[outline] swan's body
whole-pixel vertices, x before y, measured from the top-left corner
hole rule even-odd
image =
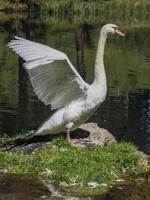
[[[108,24],[102,27],[99,41],[95,64],[95,77],[94,82],[90,85],[85,82],[73,66],[67,56],[63,53],[47,46],[24,39],[23,38],[15,37],[15,39],[10,42],[8,46],[11,48],[20,56],[26,61],[24,65],[28,73],[35,92],[41,101],[43,101],[46,105],[51,104],[51,108],[57,110],[51,117],[38,128],[34,135],[39,136],[37,135],[56,134],[65,131],[67,132],[68,140],[69,138],[69,132],[75,129],[85,122],[99,106],[105,99],[107,91],[106,77],[105,72],[103,60],[104,50],[106,39],[108,33],[116,33],[123,36],[124,34],[120,32],[117,26],[112,24]]]
[[[56,134],[66,130],[68,127],[70,131],[71,131],[77,128],[89,118],[97,108],[104,100],[106,95],[106,90],[104,91],[103,96],[99,94],[97,88],[91,86],[88,90],[89,90],[86,99],[79,99],[73,102],[61,109],[57,111],[36,131],[35,135],[54,134]],[[97,92],[97,95],[93,95],[93,90],[96,94]]]

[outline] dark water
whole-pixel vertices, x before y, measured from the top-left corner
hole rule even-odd
[[[149,200],[150,198],[150,184],[148,180],[135,182],[137,181],[128,182],[118,183],[111,189],[106,193],[102,195],[90,197],[72,197],[71,195],[58,192],[51,187],[46,187],[39,182],[39,181],[32,177],[22,176],[18,176],[7,174],[9,175],[4,175],[0,174],[0,199],[3,200],[42,200],[40,199],[49,200]]]
[[[110,19],[99,17],[99,19],[57,18],[49,16],[30,16],[2,15],[1,13],[0,18],[0,134],[7,133],[12,134],[23,129],[36,129],[51,113],[49,107],[44,106],[37,98],[33,91],[27,74],[22,67],[22,60],[17,57],[11,50],[6,47],[7,42],[15,35],[27,38],[50,46],[65,52],[80,72],[87,82],[91,83],[93,79],[93,69],[99,32],[103,24],[110,22],[116,23],[122,27],[126,33],[126,37],[122,38],[114,36],[110,36],[107,42],[105,54],[105,62],[108,84],[108,94],[105,102],[92,117],[89,121],[94,121],[111,132],[120,140],[130,141],[135,143],[139,147],[146,152],[150,154],[150,36],[150,19]]]

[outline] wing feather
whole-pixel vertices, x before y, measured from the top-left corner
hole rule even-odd
[[[68,58],[64,53],[41,44],[24,39],[19,37],[15,37],[15,39],[11,41],[8,45],[9,47],[25,60],[24,66],[28,73],[34,90],[39,99],[47,105],[51,104],[51,109],[57,109],[64,106],[73,101],[80,98],[85,98],[86,94],[85,90],[86,91],[89,86],[82,78],[72,64]]]

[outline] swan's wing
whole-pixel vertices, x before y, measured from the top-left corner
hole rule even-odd
[[[63,53],[59,51],[38,43],[27,40],[19,37],[15,37],[15,39],[10,41],[11,42],[7,45],[11,48],[21,57],[25,60],[24,66],[28,73],[33,87],[35,92],[39,99],[47,105],[51,104],[51,109],[57,109],[64,106],[69,103],[73,101],[86,95],[86,91],[89,86],[81,77],[71,63],[67,56]]]

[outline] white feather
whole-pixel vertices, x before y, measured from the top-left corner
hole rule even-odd
[[[112,33],[114,34],[117,29],[117,26],[112,24],[107,24],[102,28],[99,41],[95,64],[95,79],[93,83],[89,85],[84,81],[76,70],[71,63],[67,56],[63,53],[57,50],[51,48],[47,46],[43,45],[21,38],[17,37],[9,43],[9,47],[11,48],[27,62],[24,65],[28,73],[35,92],[41,101],[42,101],[47,105],[51,103],[52,109],[56,109],[60,108],[45,122],[38,128],[34,135],[40,135],[58,133],[67,130],[67,132],[75,129],[88,119],[92,114],[105,99],[107,90],[106,78],[103,59],[104,53],[104,49],[107,36],[108,33]],[[121,35],[124,36],[123,32]]]
[[[16,38],[7,45],[27,62],[23,64],[26,70],[27,70],[33,87],[35,92],[39,99],[47,105],[51,104],[51,109],[57,109],[66,105],[76,99],[85,97],[85,91],[89,86],[81,77],[71,63],[67,56],[63,53],[59,51],[38,43],[27,40],[19,37],[14,37]]]

